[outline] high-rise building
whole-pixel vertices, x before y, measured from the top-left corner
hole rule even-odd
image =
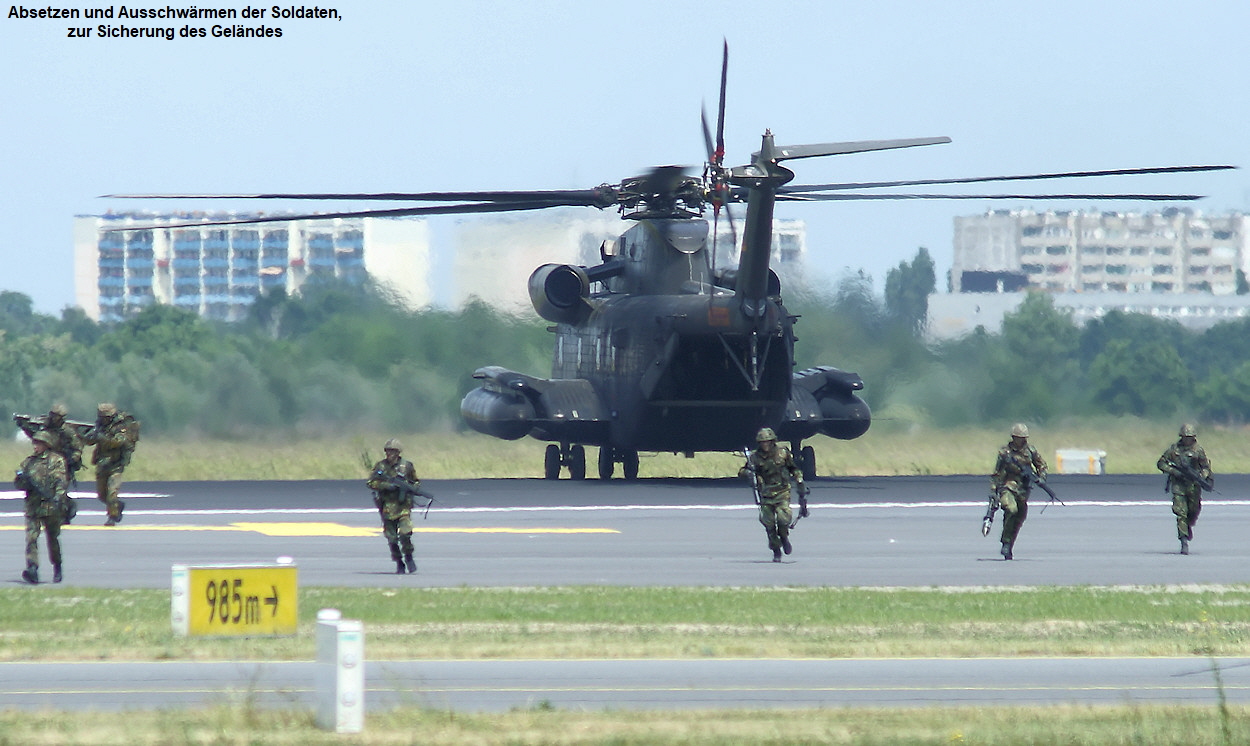
[[[1234,294],[1237,290],[1237,270],[1246,270],[1248,241],[1246,216],[1237,212],[1213,216],[1187,209],[1173,208],[1151,213],[990,211],[982,215],[955,217],[951,292],[990,292],[1028,288],[1056,292],[1129,292]]]
[[[430,252],[426,222],[413,219],[346,218],[284,221],[280,215],[265,223],[110,231],[104,229],[132,224],[156,225],[193,220],[251,218],[259,215],[124,213],[75,217],[75,301],[89,317],[102,322],[119,321],[154,303],[170,304],[213,320],[233,321],[243,318],[256,296],[277,287],[294,294],[308,279],[320,276],[363,282],[367,277],[381,283],[407,307],[417,309],[430,304]]]

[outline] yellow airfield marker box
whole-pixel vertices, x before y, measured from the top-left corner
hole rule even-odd
[[[225,636],[292,635],[296,633],[297,619],[298,585],[297,566],[287,558],[280,558],[276,564],[173,565],[172,570],[171,597],[171,620],[174,633],[184,636]]]

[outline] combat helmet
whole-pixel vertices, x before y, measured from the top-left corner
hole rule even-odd
[[[51,408],[48,414],[57,415],[61,417],[66,417],[68,414],[68,409],[66,404],[57,402]]]
[[[759,430],[756,436],[756,442],[776,441],[777,437],[774,431],[771,428],[765,427]]]
[[[1011,433],[1011,437],[1016,437],[1029,438],[1028,426],[1023,423],[1017,423],[1012,426]]]
[[[402,452],[403,448],[401,443],[396,439],[392,438],[385,443],[383,449],[387,451],[393,450],[397,452]]]
[[[31,438],[32,442],[42,442],[50,448],[54,448],[57,444],[57,440],[53,434],[46,430],[40,430]]]
[[[1196,428],[1192,423],[1183,423],[1179,430],[1179,437],[1197,437]]]
[[[98,415],[113,417],[117,412],[117,408],[113,403],[103,402],[98,405],[97,410]]]

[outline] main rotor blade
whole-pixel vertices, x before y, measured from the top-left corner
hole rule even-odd
[[[1037,200],[1118,200],[1149,201],[1192,201],[1205,198],[1205,195],[1131,194],[898,194],[894,193],[868,194],[838,193],[840,194],[778,194],[775,198],[779,201],[843,201],[886,200],[989,200],[1012,199]]]
[[[866,152],[950,143],[952,139],[944,137],[938,137],[848,142],[784,146],[776,146],[777,162],[793,159]],[[753,161],[758,158],[759,154],[757,151],[753,156]]]
[[[287,215],[275,215],[247,218],[229,218],[154,224],[101,227],[101,232],[133,231],[172,228],[181,228],[287,222],[302,220],[320,220],[338,218],[380,217],[387,218],[426,215],[521,211],[570,206],[560,202],[547,203],[521,202],[517,203],[498,203],[468,204],[358,211],[328,212]]]
[[[723,44],[723,55],[719,94],[717,123],[715,144],[716,146],[714,163],[718,166],[722,165],[725,151],[724,140],[724,131],[726,107],[727,74],[728,56],[728,44],[726,39]]]
[[[295,200],[349,200],[368,201],[377,200],[400,201],[446,201],[493,202],[514,204],[532,201],[548,206],[552,203],[574,206],[608,206],[615,203],[615,187],[605,184],[593,189],[575,190],[472,191],[401,193],[397,192],[375,193],[264,193],[242,194],[115,194],[101,195],[101,198],[132,199],[228,199],[249,200],[272,199]]]
[[[701,111],[701,119],[702,131],[705,142],[708,163],[712,164],[716,164],[716,148],[708,123],[705,109]]]
[[[1219,165],[1152,167],[1019,175],[895,181],[786,186],[779,189],[779,193],[795,193],[849,189],[876,188],[903,186],[979,183],[986,182],[1022,180],[1035,180],[1122,175],[1134,175],[1197,172],[1236,169],[1237,166]]]

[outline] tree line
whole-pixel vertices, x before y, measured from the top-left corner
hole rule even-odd
[[[544,322],[531,314],[514,318],[475,302],[458,311],[408,311],[377,287],[328,282],[307,285],[297,297],[278,292],[259,298],[244,320],[228,324],[208,321],[187,310],[154,305],[117,324],[96,324],[77,308],[67,308],[59,318],[34,312],[29,296],[0,291],[0,407],[7,412],[44,413],[53,402],[66,402],[74,419],[91,419],[98,401],[112,401],[143,419],[145,432],[182,436],[236,437],[278,432],[294,434],[361,430],[446,431],[460,427],[459,400],[475,384],[470,374],[478,367],[493,363],[537,375],[549,374],[552,342]],[[994,334],[981,329],[957,340],[928,344],[923,337],[927,298],[934,286],[932,259],[921,248],[914,259],[889,271],[881,297],[863,272],[846,274],[831,287],[786,298],[789,309],[801,317],[796,326],[798,367],[825,364],[859,372],[867,383],[863,396],[875,410],[938,427],[1018,420],[1036,422],[1095,414],[1182,417],[1233,423],[1250,421],[1250,320],[1224,322],[1200,333],[1151,316],[1114,312],[1080,327],[1045,294],[1031,294]]]

